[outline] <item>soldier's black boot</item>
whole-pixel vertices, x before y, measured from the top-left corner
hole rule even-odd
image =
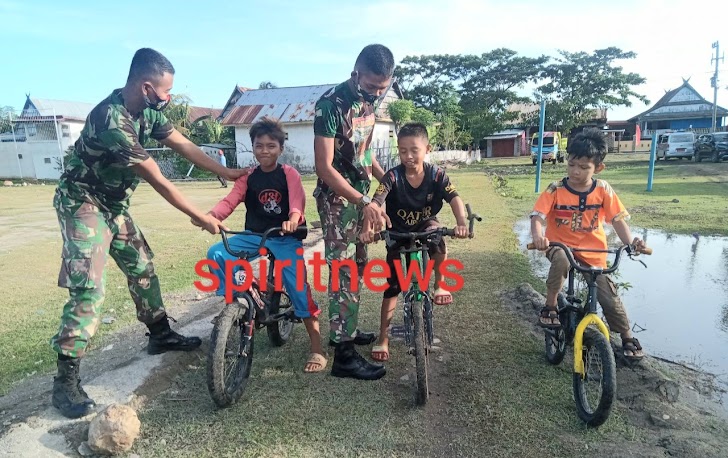
[[[197,337],[186,337],[177,333],[170,328],[167,315],[153,324],[147,325],[150,331],[147,335],[149,336],[149,343],[147,349],[148,354],[153,355],[164,353],[168,351],[190,351],[198,348],[201,344],[201,339]]]
[[[346,377],[364,380],[376,380],[382,378],[386,373],[386,369],[383,365],[369,363],[363,356],[356,352],[353,341],[343,342],[337,345],[335,351],[331,374],[337,377]]]
[[[375,342],[377,337],[376,333],[365,332],[358,330],[356,336],[353,340],[353,343],[356,345],[362,346],[371,344]],[[338,345],[334,341],[330,339],[329,344],[330,347],[335,347]]]
[[[58,368],[58,373],[54,378],[52,397],[52,404],[60,411],[62,415],[68,418],[79,418],[90,414],[97,405],[88,396],[85,391],[81,388],[79,372],[80,366],[80,359],[59,355],[57,364]]]

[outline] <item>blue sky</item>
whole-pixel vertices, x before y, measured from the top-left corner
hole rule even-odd
[[[0,75],[0,104],[21,108],[27,92],[36,97],[97,103],[114,88],[123,86],[134,51],[141,47],[153,47],[167,56],[176,68],[174,92],[188,94],[196,105],[222,107],[236,84],[255,88],[264,79],[283,86],[335,83],[347,78],[357,54],[368,43],[378,42],[389,46],[398,61],[407,55],[442,53],[482,53],[498,47],[508,47],[524,55],[556,55],[558,49],[588,51],[613,45],[638,53],[637,59],[623,63],[626,70],[640,72],[649,82],[637,89],[654,102],[668,89],[676,88],[685,76],[703,96],[712,101],[711,77],[711,43],[719,39],[723,48],[728,50],[728,30],[703,12],[713,10],[715,1],[614,0],[610,2],[559,1],[542,2],[513,0],[507,3],[482,0],[372,1],[368,2],[271,0],[263,2],[183,1],[70,2],[17,0],[0,0],[0,42],[3,48]],[[646,109],[639,101],[630,108],[611,109],[609,119],[625,119]],[[728,107],[728,63],[724,63],[718,104]]]

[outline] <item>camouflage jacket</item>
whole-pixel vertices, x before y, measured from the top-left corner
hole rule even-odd
[[[162,140],[168,137],[173,131],[173,126],[162,113],[146,108],[136,120],[125,108],[121,89],[116,89],[90,112],[80,136],[75,145],[75,150],[69,157],[58,186],[57,191],[68,206],[76,202],[89,202],[104,210],[116,213],[122,213],[128,209],[130,198],[139,182],[139,177],[131,167],[151,157],[142,146],[147,138]]]
[[[335,148],[332,166],[347,180],[352,187],[365,194],[368,192],[371,179],[372,162],[370,145],[372,140],[375,123],[375,117],[372,105],[361,101],[352,93],[347,81],[338,85],[325,93],[318,101],[315,108],[314,135],[334,138]],[[324,192],[328,191],[328,186],[319,178],[318,187]]]

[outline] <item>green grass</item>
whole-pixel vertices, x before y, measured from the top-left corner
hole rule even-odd
[[[666,163],[662,161],[656,163],[652,192],[646,192],[649,163],[647,154],[617,155],[607,157],[605,170],[596,176],[608,181],[632,216],[631,225],[664,230],[668,232],[728,235],[728,227],[725,223],[725,215],[728,210],[728,163],[697,163],[673,160]],[[509,199],[516,213],[525,216],[535,202],[535,167],[531,165],[530,159],[512,159],[488,161],[485,166],[486,171],[500,176],[506,181],[499,181],[498,193]],[[563,178],[566,174],[566,164],[545,164],[542,169],[541,191],[545,190],[549,183]],[[480,166],[470,168],[478,170]]]
[[[375,383],[336,379],[325,373],[311,375],[301,372],[308,348],[304,329],[297,325],[292,341],[282,348],[270,348],[265,333],[258,333],[252,377],[243,399],[230,409],[216,410],[205,385],[205,353],[199,352],[199,362],[185,368],[173,382],[172,389],[154,397],[140,413],[143,433],[132,451],[143,456],[166,456],[172,448],[177,456],[503,456],[526,457],[583,455],[586,447],[623,439],[640,441],[645,433],[628,422],[626,413],[618,404],[608,422],[596,431],[586,430],[575,414],[568,363],[554,368],[544,362],[542,342],[527,332],[520,318],[504,308],[498,292],[528,281],[541,291],[544,285],[533,276],[526,257],[521,254],[512,230],[514,222],[528,213],[536,197],[533,191],[533,167],[524,159],[488,161],[485,166],[469,167],[450,173],[462,197],[486,219],[476,227],[476,239],[448,241],[450,256],[463,262],[465,284],[452,306],[436,309],[435,326],[447,356],[435,378],[436,394],[426,409],[414,407],[412,385],[399,379],[412,371],[413,358],[405,353],[401,343],[392,343],[387,377]],[[53,187],[0,189],[0,240],[9,235],[22,239],[22,245],[0,251],[4,300],[1,306],[0,345],[11,353],[0,361],[0,389],[5,390],[30,372],[50,370],[53,356],[47,342],[56,329],[66,291],[55,286],[60,260],[60,235],[52,230],[56,218],[50,205]],[[611,157],[602,176],[611,183],[634,216],[633,224],[686,232],[695,230],[726,233],[720,223],[726,210],[726,187],[695,174],[694,164],[677,163],[659,164],[654,193],[645,193],[646,162]],[[169,206],[147,186],[141,186],[133,199],[132,213],[152,245],[164,293],[192,289],[193,265],[216,239],[190,226],[186,217]],[[112,326],[103,326],[93,346],[103,345],[103,336],[136,321],[125,283],[116,266],[109,269],[106,311],[118,319]],[[226,194],[213,183],[181,184],[182,191],[204,209]],[[378,326],[380,294],[362,293],[361,326],[372,331]],[[313,178],[305,179],[308,221],[318,220],[312,196]],[[564,165],[545,166],[542,187],[564,175]],[[322,334],[328,334],[325,294],[314,293],[322,309]],[[32,237],[18,228],[40,226],[47,228]],[[370,258],[382,258],[385,252],[381,243],[370,250]],[[452,225],[454,221],[447,206],[441,214],[445,224]],[[395,313],[395,324],[401,321],[401,308]],[[232,218],[242,226],[242,217]]]

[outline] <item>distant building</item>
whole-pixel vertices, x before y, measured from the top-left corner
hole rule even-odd
[[[250,126],[264,117],[277,119],[282,123],[287,134],[284,153],[281,161],[291,165],[302,171],[314,171],[314,156],[313,147],[314,139],[313,124],[315,113],[315,104],[324,93],[336,86],[333,84],[262,89],[247,89],[237,85],[221,113],[222,125],[234,127],[237,153],[237,163],[242,166],[254,163],[249,133]],[[388,116],[386,108],[391,101],[402,98],[402,93],[396,82],[385,96],[376,114],[376,123],[372,143],[373,153],[377,154],[381,151],[389,151],[390,139],[394,131],[394,123]]]
[[[59,179],[62,170],[63,156],[70,146],[78,139],[85,123],[86,118],[95,105],[87,103],[35,98],[28,95],[21,113],[12,123],[12,128],[0,133],[0,177],[14,178]]]
[[[705,99],[689,84],[689,80],[683,79],[683,84],[676,89],[669,91],[648,110],[628,120],[629,122],[640,125],[643,135],[648,135],[655,131],[659,132],[667,130],[694,130],[708,132],[712,126],[713,104]],[[724,124],[723,118],[728,116],[728,110],[718,106],[716,123],[719,131]]]

